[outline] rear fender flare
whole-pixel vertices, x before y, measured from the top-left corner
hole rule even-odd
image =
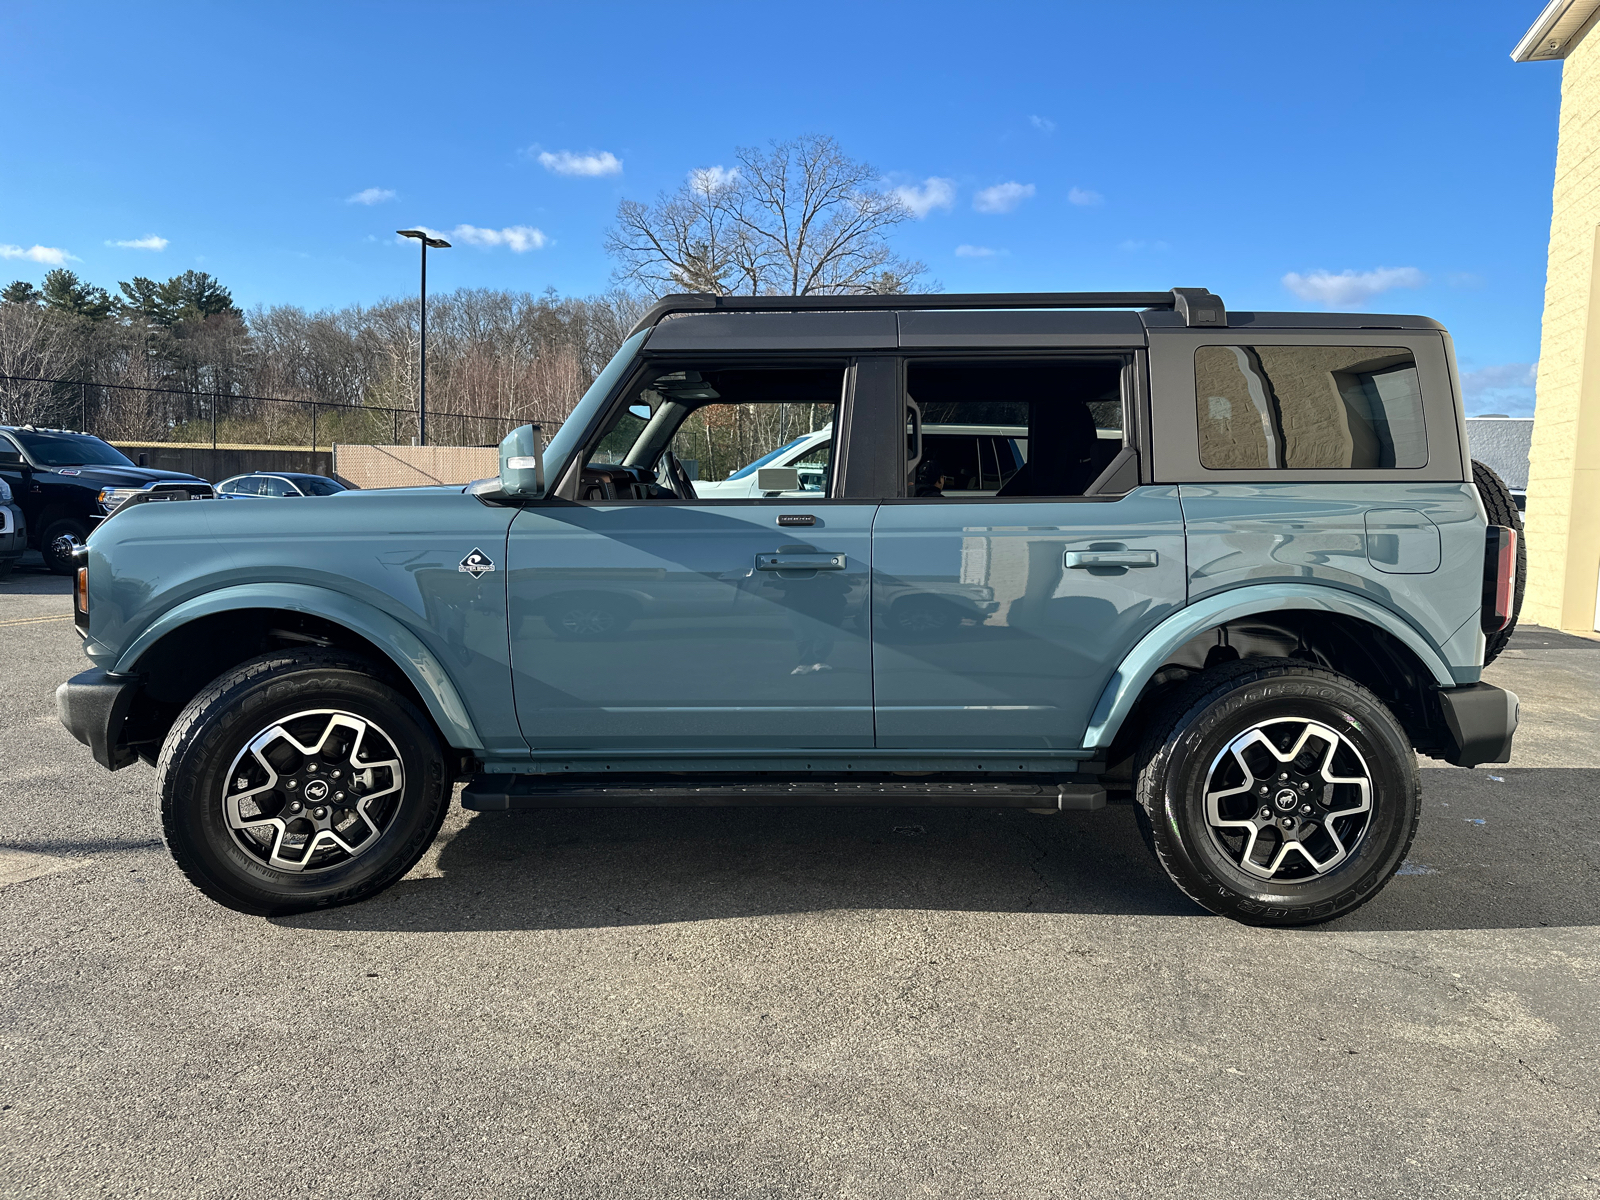
[[[1108,749],[1151,678],[1171,654],[1193,637],[1225,622],[1264,613],[1298,610],[1336,613],[1358,618],[1394,636],[1415,653],[1440,687],[1453,687],[1457,683],[1436,646],[1396,614],[1360,596],[1328,588],[1313,592],[1296,585],[1269,584],[1244,587],[1209,596],[1172,614],[1142,638],[1114,672],[1102,692],[1085,733],[1084,748],[1090,750]]]
[[[283,583],[258,583],[224,588],[193,598],[170,609],[144,629],[121,653],[113,670],[117,673],[135,673],[139,659],[163,636],[199,618],[223,612],[246,609],[279,609],[308,614],[340,625],[377,646],[416,688],[448,744],[463,749],[480,750],[484,747],[455,686],[441,664],[418,637],[395,618],[370,605],[342,593],[310,585]]]

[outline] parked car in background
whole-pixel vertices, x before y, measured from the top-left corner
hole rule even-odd
[[[0,477],[0,580],[8,576],[27,547],[26,534],[26,519],[23,510],[14,501],[12,490],[4,479]]]
[[[70,574],[72,546],[85,540],[93,528],[131,493],[152,488],[168,490],[176,497],[210,493],[211,484],[192,475],[138,466],[104,440],[81,432],[24,425],[0,427],[0,473],[25,515],[29,546],[40,550],[49,569],[56,574]]]
[[[222,496],[284,498],[333,495],[350,489],[349,485],[328,477],[304,473],[280,472],[251,472],[226,479],[217,485],[217,493]]]

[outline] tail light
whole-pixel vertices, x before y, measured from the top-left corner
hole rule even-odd
[[[1518,531],[1510,527],[1490,525],[1487,530],[1483,582],[1481,628],[1486,634],[1499,632],[1510,626],[1514,609],[1515,598]]]

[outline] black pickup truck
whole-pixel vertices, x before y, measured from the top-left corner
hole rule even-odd
[[[9,484],[15,502],[25,513],[29,547],[40,549],[47,567],[58,575],[71,573],[71,539],[82,542],[96,524],[131,492],[168,484],[187,485],[209,492],[212,485],[189,474],[139,467],[109,443],[86,433],[27,426],[0,426],[0,476]]]

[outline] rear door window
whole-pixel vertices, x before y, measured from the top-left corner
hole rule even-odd
[[[1428,454],[1417,365],[1410,349],[1378,347],[1228,345],[1200,347],[1195,354],[1196,399],[1201,465],[1219,470],[1416,468],[1427,466]]]
[[[1075,496],[1084,494],[1123,447],[1125,438],[1122,392],[1123,359],[1082,359],[1055,362],[911,363],[907,370],[907,495],[919,499],[955,499]]]

